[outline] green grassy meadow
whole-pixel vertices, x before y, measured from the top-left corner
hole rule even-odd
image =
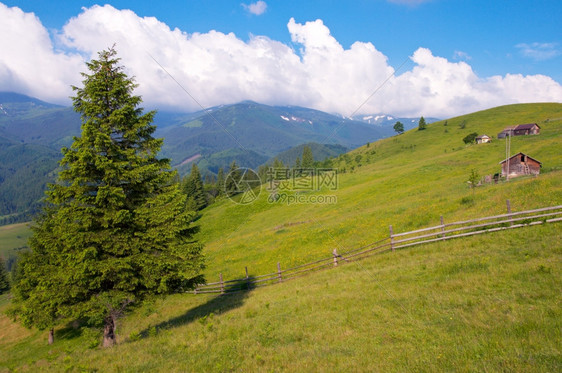
[[[25,250],[28,250],[27,241],[31,234],[31,230],[29,228],[29,223],[19,223],[5,226],[0,226],[0,255],[4,260],[5,262],[11,259],[15,259],[19,253]]]
[[[257,201],[248,205],[237,205],[227,200],[218,203],[205,211],[200,221],[201,231],[199,237],[205,243],[208,260],[208,281],[217,281],[219,271],[227,280],[244,276],[246,265],[251,275],[275,272],[277,262],[286,268],[329,256],[333,249],[344,252],[387,237],[390,224],[396,233],[439,224],[441,214],[447,222],[505,213],[507,198],[515,211],[562,204],[562,104],[529,104],[501,107],[456,118],[431,124],[423,131],[414,130],[357,149],[342,157],[335,164],[340,170],[345,168],[347,172],[339,175],[337,191],[323,190],[319,194],[337,196],[337,204],[298,204],[268,203],[268,190],[263,188]],[[521,151],[543,162],[542,174],[538,177],[515,178],[506,183],[490,184],[476,188],[473,195],[466,184],[472,168],[482,176],[501,172],[499,162],[505,159],[505,140],[494,139],[491,144],[465,145],[462,139],[473,131],[493,137],[507,125],[536,122],[541,126],[541,135],[535,136],[513,137],[511,145],[511,154]],[[464,130],[458,126],[465,121]]]
[[[0,316],[0,371],[97,371],[101,372],[178,371],[468,371],[562,371],[562,223],[558,222],[413,247],[370,257],[275,285],[223,296],[180,294],[160,299],[140,307],[121,320],[117,331],[120,344],[110,350],[100,349],[97,331],[62,325],[56,330],[56,343],[50,347],[46,343],[46,332],[25,329],[4,316]],[[265,188],[254,203],[240,206],[225,199],[203,210],[198,237],[205,245],[207,281],[217,281],[220,272],[226,280],[243,277],[247,266],[251,276],[274,272],[278,261],[284,269],[329,256],[334,247],[341,253],[387,237],[390,224],[396,233],[439,224],[440,214],[447,222],[505,213],[508,198],[514,211],[562,204],[562,104],[528,104],[499,107],[432,124],[424,131],[415,130],[361,147],[336,159],[334,166],[347,171],[339,175],[337,190],[301,193],[305,195],[337,196],[337,204],[302,204],[270,203]],[[523,177],[470,190],[466,184],[472,168],[483,176],[500,172],[499,162],[505,158],[505,141],[494,138],[507,125],[535,122],[541,126],[541,135],[512,138],[511,155],[521,151],[543,162],[539,177]],[[491,144],[465,145],[461,140],[472,131],[493,137]],[[10,299],[5,295],[0,297],[0,311],[7,307]],[[7,235],[6,231],[0,231],[0,243]]]

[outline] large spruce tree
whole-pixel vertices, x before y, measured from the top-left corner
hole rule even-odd
[[[131,304],[138,304],[150,296],[187,290],[203,280],[201,273],[203,267],[202,246],[192,238],[193,213],[185,210],[185,198],[166,159],[156,158],[163,141],[152,137],[156,127],[151,125],[155,112],[143,113],[140,97],[132,94],[136,84],[125,74],[114,49],[99,52],[99,58],[87,63],[89,73],[83,73],[83,87],[74,87],[73,105],[82,118],[81,136],[76,138],[70,148],[64,148],[58,182],[48,187],[47,206],[35,223],[30,244],[32,251],[22,259],[14,297],[14,314],[21,317],[24,324],[52,328],[59,318],[84,319],[104,327],[103,346],[115,344],[115,322]]]

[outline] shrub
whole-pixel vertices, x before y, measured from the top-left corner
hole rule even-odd
[[[473,143],[478,135],[477,133],[473,132],[463,138],[463,142],[466,144],[468,144]]]

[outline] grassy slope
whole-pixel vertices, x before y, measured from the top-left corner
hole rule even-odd
[[[403,371],[468,370],[558,371],[562,368],[560,272],[562,268],[561,231],[559,224],[528,228],[424,246],[371,258],[279,285],[225,297],[176,295],[141,308],[121,322],[119,334],[123,343],[110,352],[87,348],[89,338],[63,329],[57,330],[58,341],[52,348],[44,345],[45,333],[25,330],[0,316],[0,366],[59,371],[66,368],[137,371],[258,370],[321,370],[346,369]],[[222,271],[227,279],[243,275],[245,265],[255,275],[273,271],[278,260],[285,267],[328,255],[333,247],[350,248],[385,237],[390,223],[397,232],[437,223],[442,213],[447,221],[504,212],[507,197],[515,210],[562,203],[562,161],[559,152],[562,141],[561,120],[542,123],[545,119],[562,117],[562,105],[548,104],[502,107],[449,120],[446,128],[442,122],[430,125],[426,131],[414,131],[355,150],[350,158],[362,153],[363,165],[340,177],[337,205],[269,205],[264,192],[255,204],[239,207],[225,201],[208,208],[202,218],[200,238],[207,244],[208,276],[211,281]],[[521,179],[477,189],[474,204],[460,202],[470,194],[465,185],[471,167],[483,174],[495,173],[504,155],[504,142],[465,147],[461,139],[472,131],[494,135],[507,125],[534,121],[542,126],[541,136],[512,139],[512,152],[523,151],[542,161],[545,173],[537,178]],[[464,130],[457,126],[463,120],[468,121]],[[1,298],[0,308],[8,301]]]
[[[28,223],[21,223],[4,226],[0,226],[0,256],[6,258],[9,256],[14,255],[18,251],[27,248],[27,241],[31,233],[29,228]]]
[[[561,294],[562,249],[551,244],[562,240],[560,225],[529,228],[425,246],[374,257],[278,285],[222,297],[177,295],[141,308],[119,324],[120,345],[110,351],[87,348],[88,338],[78,337],[67,330],[57,330],[57,342],[51,348],[45,344],[46,334],[24,329],[4,318],[0,318],[0,367],[18,367],[23,371],[124,371],[128,372],[151,371],[339,371],[558,371],[562,368],[561,341],[562,319]]]
[[[431,124],[425,132],[415,130],[358,149],[350,153],[351,160],[361,153],[363,165],[353,172],[340,175],[338,191],[322,193],[337,195],[338,204],[273,205],[267,202],[268,193],[263,189],[258,201],[246,206],[239,206],[226,201],[207,210],[201,220],[201,240],[206,243],[209,262],[208,275],[211,281],[215,281],[220,271],[226,278],[241,277],[247,265],[251,274],[256,275],[275,271],[277,261],[285,268],[329,255],[335,246],[341,252],[387,237],[389,224],[398,232],[439,224],[440,214],[448,221],[505,213],[506,199],[510,199],[513,211],[562,203],[562,158],[559,153],[562,142],[562,120],[544,122],[545,118],[562,118],[562,104],[533,104],[501,107],[448,120],[447,126],[442,122]],[[495,140],[490,144],[464,146],[462,139],[472,131],[496,136],[507,124],[532,122],[540,122],[542,129],[540,136],[515,137],[512,141],[512,154],[521,150],[543,162],[543,174],[538,178],[515,179],[508,183],[477,188],[474,203],[462,203],[463,198],[472,196],[466,185],[471,168],[475,168],[482,176],[500,171],[499,162],[505,158],[505,141]],[[338,166],[349,170],[350,166],[342,162]],[[458,128],[461,121],[466,121],[465,129]]]

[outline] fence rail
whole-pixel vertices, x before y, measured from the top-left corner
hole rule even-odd
[[[441,224],[426,228],[400,233],[393,233],[393,228],[389,225],[389,236],[377,241],[343,253],[338,253],[335,248],[330,256],[312,262],[281,270],[281,264],[277,262],[277,272],[249,277],[247,266],[245,277],[233,280],[223,281],[222,272],[219,276],[219,282],[215,282],[198,285],[191,293],[196,294],[218,293],[222,294],[246,290],[274,284],[306,275],[308,272],[337,267],[340,263],[360,260],[368,256],[413,246],[480,234],[562,221],[562,205],[516,212],[511,212],[510,200],[507,200],[507,213],[499,215],[485,217],[462,221],[453,222],[445,224],[443,216],[439,217]]]

